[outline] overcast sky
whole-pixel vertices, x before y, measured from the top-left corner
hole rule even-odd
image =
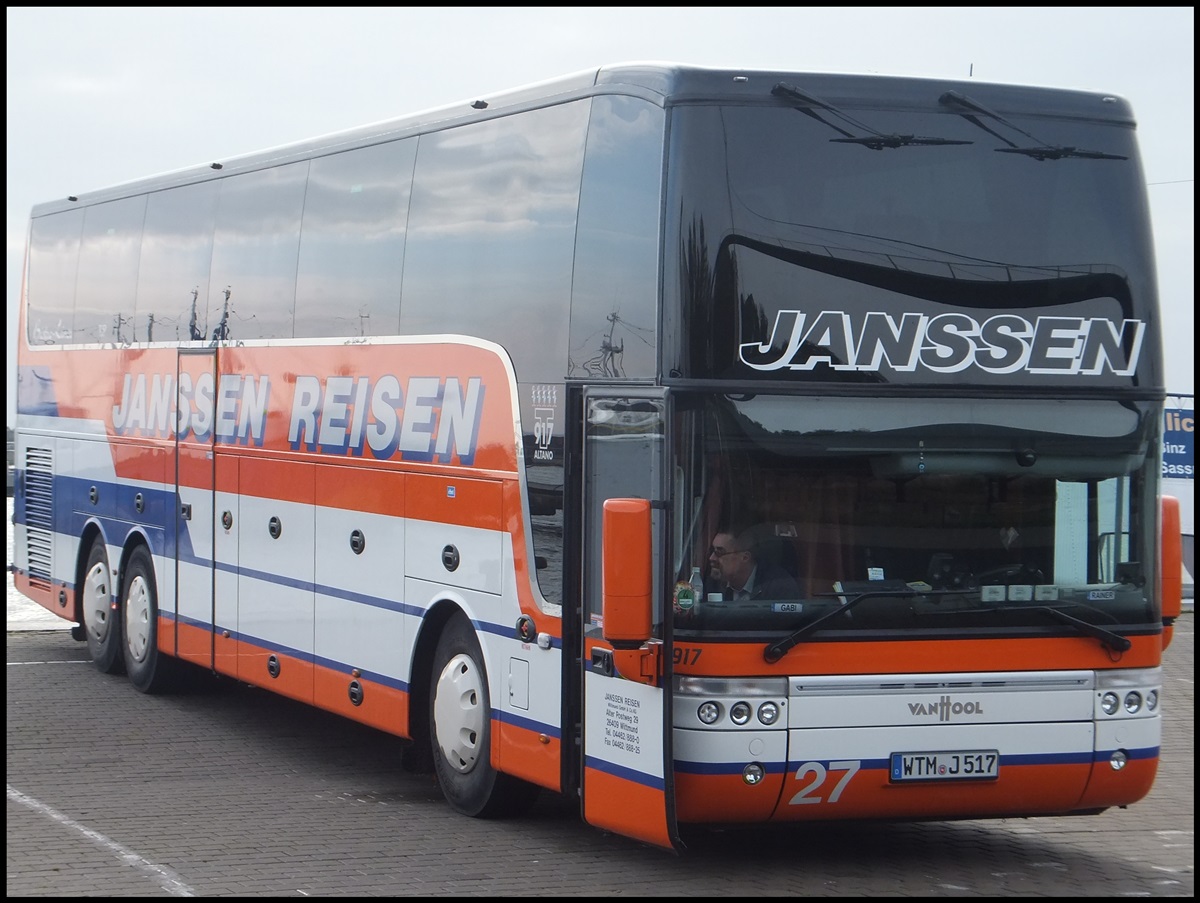
[[[7,15],[7,189],[8,425],[14,424],[15,322],[28,215],[36,203],[464,100],[608,63],[653,60],[716,66],[958,78],[1095,90],[1124,96],[1134,107],[1153,218],[1161,297],[1166,310],[1167,386],[1172,393],[1194,394],[1194,7],[1047,7],[773,8],[605,7],[231,8],[9,7]]]

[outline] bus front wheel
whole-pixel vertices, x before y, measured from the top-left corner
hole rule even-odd
[[[93,542],[88,557],[82,588],[83,623],[90,655],[96,668],[106,674],[119,673],[123,666],[121,634],[121,621],[117,614],[106,545],[103,537],[98,535]]]
[[[536,797],[537,787],[497,772],[490,760],[491,710],[487,674],[479,642],[468,619],[459,613],[450,619],[438,640],[433,663],[433,684],[430,695],[430,737],[438,781],[444,795],[453,809],[468,816],[487,818],[511,816],[526,810]]]

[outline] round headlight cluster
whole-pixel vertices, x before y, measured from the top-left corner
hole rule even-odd
[[[1153,689],[1146,692],[1144,697],[1142,691],[1132,690],[1125,693],[1123,698],[1115,691],[1110,690],[1103,693],[1100,699],[1100,706],[1105,715],[1116,715],[1123,706],[1125,712],[1131,715],[1136,714],[1144,708],[1149,712],[1153,712],[1158,708],[1159,694],[1157,689]]]
[[[697,711],[697,717],[702,724],[709,725],[715,724],[721,719],[724,709],[721,703],[710,700],[699,704]],[[738,701],[729,706],[728,717],[733,724],[740,727],[749,724],[754,713],[752,705],[745,701]],[[782,709],[777,702],[769,701],[759,704],[757,711],[758,720],[762,725],[769,726],[774,725],[779,719]]]

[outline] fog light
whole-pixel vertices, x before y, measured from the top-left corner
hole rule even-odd
[[[1149,711],[1155,711],[1158,706],[1158,690],[1151,690],[1147,695],[1146,704]]]
[[[1127,753],[1123,750],[1115,750],[1110,757],[1110,767],[1115,771],[1120,771],[1125,767],[1128,761]]]
[[[759,706],[758,713],[758,717],[761,723],[765,725],[772,725],[778,720],[779,714],[779,708],[777,704],[773,702],[765,702]]]
[[[1110,715],[1114,714],[1117,710],[1119,705],[1119,698],[1116,693],[1109,691],[1104,693],[1101,699],[1101,707],[1104,713]]]
[[[751,716],[751,708],[749,704],[745,702],[737,702],[730,708],[730,717],[733,722],[738,725],[745,725],[749,720]]]
[[[698,707],[697,714],[700,721],[706,725],[710,725],[716,722],[720,716],[720,707],[716,702],[708,701],[703,703]]]
[[[765,772],[762,766],[757,763],[749,763],[743,770],[743,779],[746,784],[752,786],[756,785],[762,781],[765,776]]]
[[[1124,704],[1126,711],[1132,714],[1140,710],[1142,703],[1142,699],[1141,694],[1136,691],[1131,691],[1125,696]]]

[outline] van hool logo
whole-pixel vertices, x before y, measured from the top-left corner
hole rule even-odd
[[[841,311],[823,311],[815,316],[799,310],[780,310],[766,343],[742,343],[738,352],[743,363],[757,370],[811,370],[822,364],[836,370],[913,372],[921,370],[953,374],[975,368],[994,374],[1025,372],[1044,375],[1133,375],[1146,332],[1143,320],[1114,321],[1104,318],[1041,316],[1031,320],[1009,312],[980,320],[963,313],[938,314],[869,312],[860,316]]]
[[[929,716],[936,717],[939,722],[949,722],[952,715],[983,715],[982,703],[976,701],[958,702],[948,696],[942,696],[939,701],[931,703],[925,702],[908,703],[910,713],[914,716]]]

